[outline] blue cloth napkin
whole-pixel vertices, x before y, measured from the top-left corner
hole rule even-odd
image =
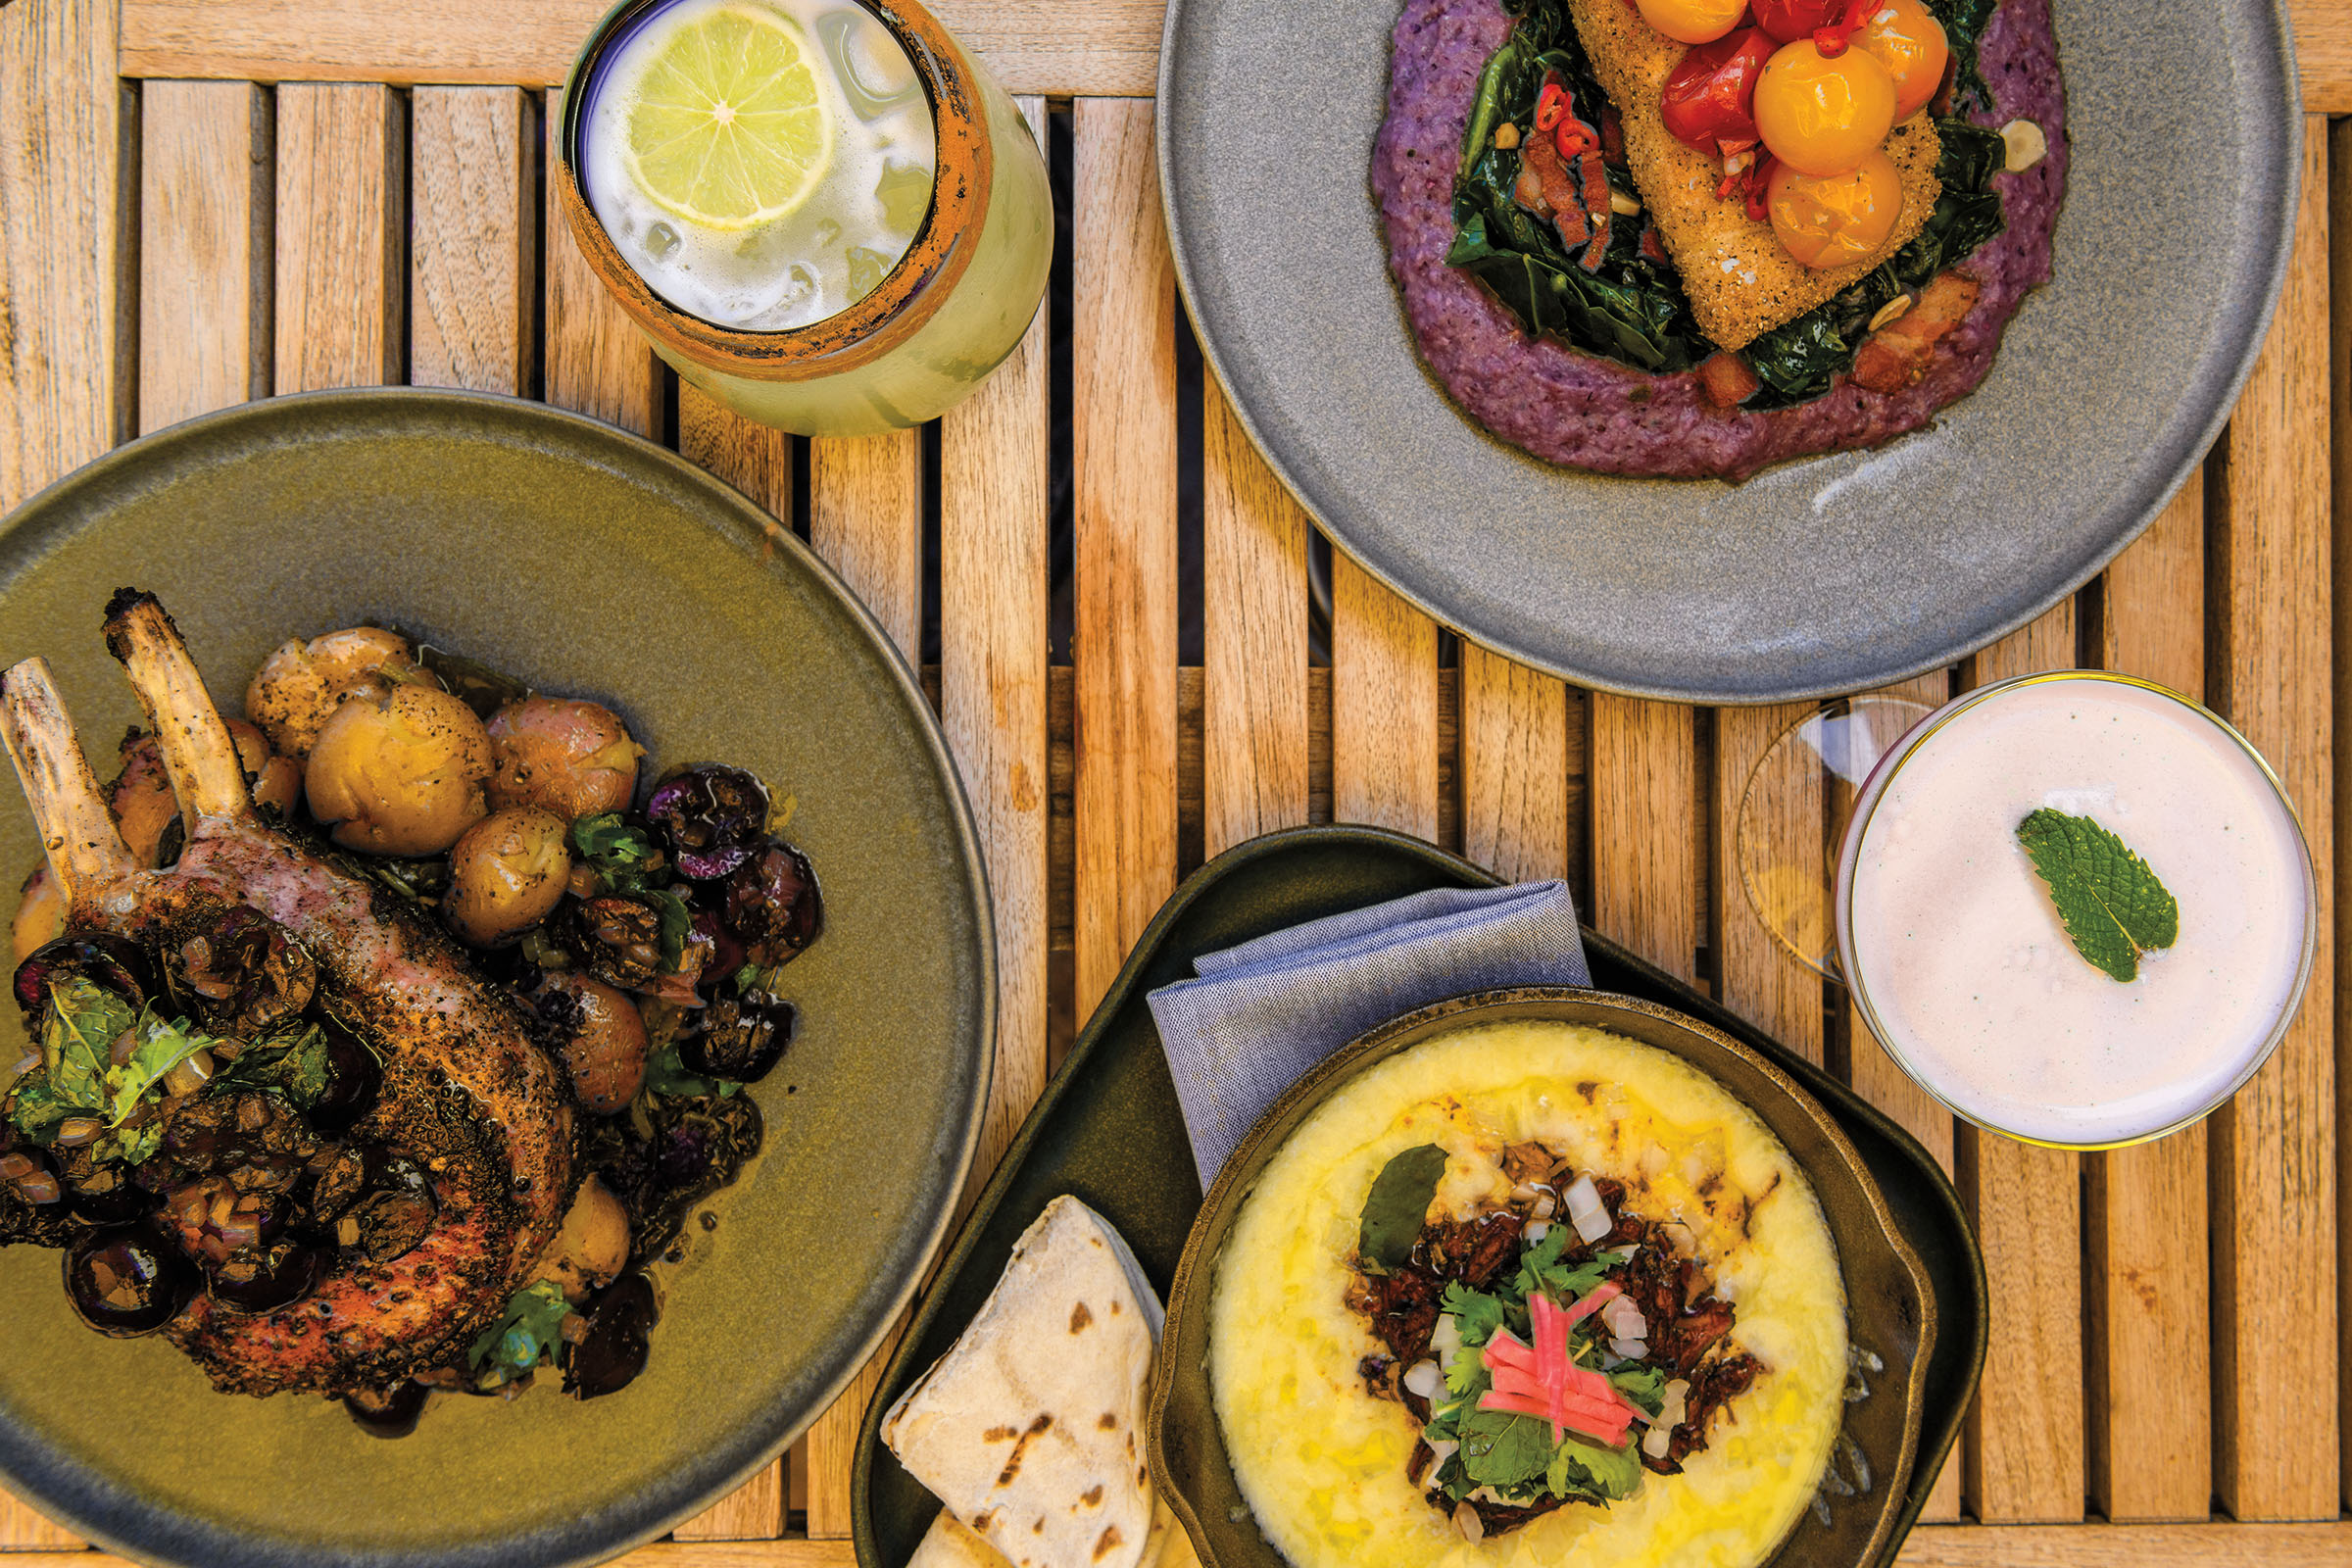
[[[1591,982],[1573,903],[1564,882],[1550,881],[1496,889],[1440,889],[1310,922],[1196,958],[1197,979],[1163,987],[1148,996],[1167,1056],[1203,1189],[1268,1106],[1315,1064],[1376,1024],[1445,998],[1487,989],[1530,985],[1588,986]]]

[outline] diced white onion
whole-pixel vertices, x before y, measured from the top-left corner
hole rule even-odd
[[[1458,1326],[1450,1315],[1442,1313],[1432,1331],[1431,1348],[1437,1354],[1441,1368],[1449,1370],[1454,1358],[1463,1348]]]
[[[1677,1379],[1668,1382],[1662,1391],[1660,1414],[1656,1420],[1659,1427],[1670,1429],[1683,1423],[1687,1412],[1687,1396],[1690,1386],[1686,1380]]]
[[[1662,1421],[1651,1427],[1642,1440],[1642,1451],[1651,1458],[1663,1459],[1668,1453],[1672,1439],[1673,1428]]]
[[[1439,1365],[1435,1360],[1422,1360],[1408,1369],[1402,1379],[1403,1388],[1425,1400],[1434,1399],[1444,1391],[1445,1383]]]
[[[1614,1226],[1590,1175],[1580,1175],[1563,1195],[1571,1221],[1581,1239],[1589,1246],[1606,1236]]]
[[[1539,1219],[1528,1224],[1524,1229],[1522,1235],[1525,1242],[1531,1246],[1544,1240],[1548,1234],[1551,1226],[1547,1220]]]
[[[1602,1321],[1612,1336],[1621,1340],[1645,1340],[1648,1325],[1639,1306],[1627,1297],[1619,1296],[1610,1299],[1600,1310]]]
[[[1465,1540],[1473,1544],[1482,1541],[1485,1533],[1483,1523],[1471,1502],[1466,1500],[1456,1506],[1453,1516],[1455,1527]]]
[[[1455,1453],[1460,1444],[1454,1440],[1425,1440],[1424,1441],[1432,1451],[1433,1458],[1432,1463],[1433,1469],[1444,1465],[1447,1459]]]
[[[1540,1222],[1547,1220],[1556,1212],[1557,1206],[1554,1197],[1549,1192],[1544,1192],[1536,1199],[1531,1210],[1533,1219]]]
[[[1637,1360],[1646,1355],[1648,1348],[1645,1339],[1613,1338],[1610,1345],[1610,1351],[1623,1360]]]

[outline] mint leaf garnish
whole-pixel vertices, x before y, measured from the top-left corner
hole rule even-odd
[[[1367,1273],[1388,1274],[1407,1263],[1447,1162],[1444,1149],[1426,1144],[1395,1155],[1378,1175],[1370,1190],[1360,1217],[1359,1263]]]
[[[2016,833],[2047,888],[2071,941],[2084,959],[2121,983],[2135,980],[2140,954],[2168,948],[2178,938],[2178,903],[2143,859],[2095,820],[2043,808],[2031,812],[2019,825]]]

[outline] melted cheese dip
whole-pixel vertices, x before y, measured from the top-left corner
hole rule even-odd
[[[1747,1568],[1773,1551],[1816,1491],[1840,1420],[1848,1355],[1844,1290],[1828,1225],[1803,1172],[1758,1117],[1715,1081],[1668,1053],[1587,1027],[1533,1022],[1485,1026],[1441,1036],[1367,1070],[1327,1099],[1270,1160],[1238,1215],[1216,1266],[1210,1312],[1212,1396],[1239,1484],[1264,1533],[1297,1568]],[[1346,1303],[1362,1203],[1377,1174],[1396,1152],[1434,1141],[1449,1154],[1432,1213],[1457,1219],[1510,1192],[1499,1162],[1505,1145],[1536,1139],[1586,1171],[1626,1182],[1627,1206],[1645,1219],[1682,1221],[1715,1291],[1738,1309],[1729,1343],[1757,1356],[1765,1371],[1709,1425],[1708,1446],[1672,1478],[1645,1473],[1638,1494],[1605,1509],[1572,1502],[1521,1529],[1472,1544],[1408,1482],[1404,1467],[1419,1432],[1402,1404],[1370,1396],[1356,1371],[1359,1358],[1385,1350]]]

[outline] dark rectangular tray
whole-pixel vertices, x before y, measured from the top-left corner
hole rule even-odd
[[[1439,887],[1494,887],[1494,874],[1422,841],[1371,827],[1328,826],[1287,830],[1236,847],[1194,873],[1160,910],[1018,1134],[954,1244],[888,1368],[861,1429],[853,1474],[853,1520],[858,1568],[904,1568],[939,1507],[935,1497],[904,1471],[878,1438],[882,1415],[906,1388],[953,1345],[997,1283],[1017,1239],[1054,1197],[1070,1193],[1096,1208],[1123,1234],[1164,1297],[1202,1196],[1158,1036],[1145,1000],[1150,990],[1194,976],[1194,957],[1295,924]],[[1986,1292],[1982,1257],[1949,1180],[1917,1141],[1843,1085],[1705,996],[1585,927],[1583,933],[1593,988],[1641,997],[1682,1010],[1756,1048],[1795,1077],[1838,1121],[1876,1177],[1900,1227],[1925,1263],[1938,1307],[1938,1328],[1930,1361],[1921,1446],[1904,1508],[1880,1563],[1891,1564],[1959,1432],[1982,1367],[1986,1338]]]

